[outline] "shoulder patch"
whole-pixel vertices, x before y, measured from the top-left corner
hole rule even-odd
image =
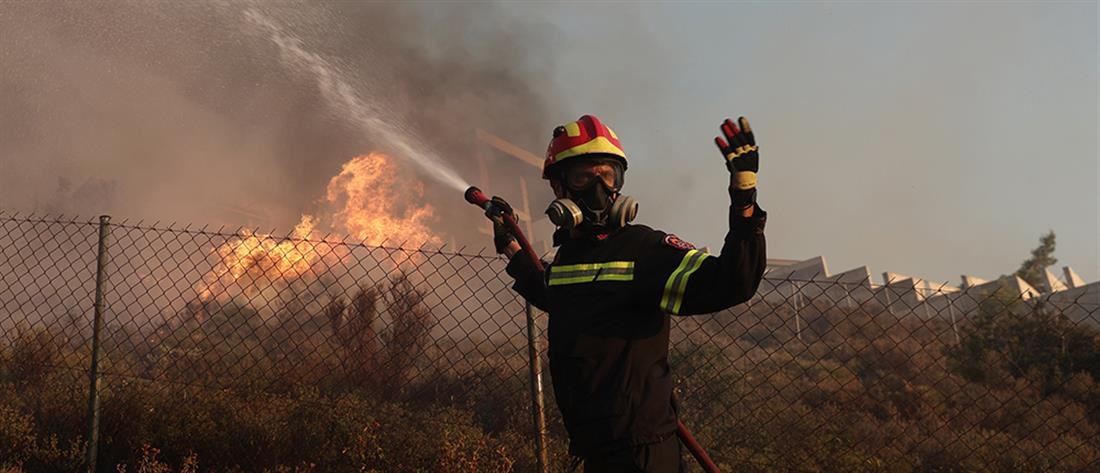
[[[696,248],[695,246],[681,239],[673,234],[669,234],[664,237],[663,242],[667,245],[677,249],[686,250],[692,250]]]

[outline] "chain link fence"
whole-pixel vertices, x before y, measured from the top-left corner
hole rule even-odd
[[[89,438],[95,439],[97,471],[425,471],[538,471],[524,303],[511,291],[502,257],[458,251],[376,247],[326,239],[299,239],[250,231],[118,223],[106,225],[102,328],[97,349],[93,335],[100,222],[0,215],[0,472],[89,470]],[[673,320],[672,358],[682,419],[724,471],[862,472],[961,471],[1100,471],[1100,320],[1095,288],[1046,294],[1021,293],[1011,280],[960,290],[900,283],[880,286],[848,274],[830,278],[771,272],[752,301],[722,313]],[[569,462],[562,425],[547,389],[547,471],[562,471]],[[90,428],[93,411],[98,411],[98,428]],[[540,335],[546,317],[537,313]]]

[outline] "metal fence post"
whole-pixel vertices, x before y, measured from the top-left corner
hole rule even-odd
[[[525,302],[525,310],[527,322],[527,329],[529,360],[529,373],[533,421],[533,425],[535,429],[535,448],[537,467],[540,473],[548,473],[548,452],[546,423],[544,411],[544,399],[542,379],[542,367],[537,335],[537,326],[532,306],[529,302]]]
[[[105,274],[107,254],[110,216],[102,215],[99,221],[99,231],[93,328],[91,361],[89,376],[88,425],[86,460],[88,473],[94,473],[96,468],[96,461],[98,438],[99,412],[99,373],[98,368],[100,353],[100,340],[103,324],[104,296]]]
[[[792,301],[794,309],[794,314],[796,325],[796,337],[799,341],[803,341],[801,330],[800,311],[800,306],[802,287],[800,283],[796,286],[792,283]]]
[[[953,306],[953,302],[950,296],[945,296],[948,306],[951,322],[952,329],[954,333],[954,337],[956,345],[960,344],[961,342],[957,325],[956,320],[955,312]]]

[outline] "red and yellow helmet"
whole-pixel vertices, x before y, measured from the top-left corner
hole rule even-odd
[[[576,121],[555,128],[552,139],[549,143],[543,168],[543,178],[551,180],[557,179],[552,173],[553,168],[560,163],[579,156],[599,156],[616,158],[622,162],[623,170],[627,167],[626,155],[616,134],[596,117],[591,115],[583,115]]]

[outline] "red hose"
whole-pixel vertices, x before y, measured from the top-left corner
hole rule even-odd
[[[681,441],[704,470],[708,473],[719,473],[719,469],[706,452],[679,418],[677,422],[678,429],[677,434]]]

